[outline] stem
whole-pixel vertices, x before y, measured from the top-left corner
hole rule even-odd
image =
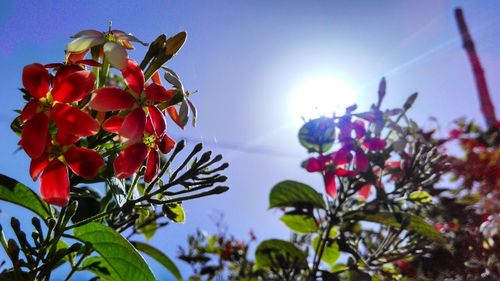
[[[90,251],[87,251],[83,253],[80,258],[74,266],[72,266],[72,268],[68,275],[64,280],[66,281],[70,280],[70,279],[72,276],[76,271],[85,258],[86,257],[90,254]]]
[[[467,53],[470,63],[471,63],[481,106],[481,110],[488,126],[488,127],[493,128],[496,126],[496,116],[494,107],[491,99],[483,69],[478,56],[476,52],[474,43],[467,27],[462,9],[458,7],[455,11],[455,16],[457,23],[463,42],[463,46]]]
[[[84,225],[93,221],[104,217],[118,210],[119,208],[120,207],[116,207],[112,209],[111,209],[96,215],[89,218],[83,220],[77,223],[71,225],[64,228],[64,231],[78,227]]]

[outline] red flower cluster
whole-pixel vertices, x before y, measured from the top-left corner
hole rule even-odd
[[[305,167],[308,172],[321,172],[324,180],[326,193],[329,197],[334,197],[336,193],[336,176],[341,177],[353,177],[362,172],[366,171],[371,167],[365,151],[379,151],[385,148],[386,144],[384,140],[377,138],[368,138],[364,123],[360,120],[351,121],[350,115],[339,120],[336,127],[340,130],[338,138],[341,148],[327,155],[322,155],[308,159],[305,164]],[[369,195],[371,185],[366,185],[360,189],[359,194],[366,199]]]
[[[144,181],[149,182],[155,179],[158,173],[160,164],[160,153],[168,153],[176,143],[166,133],[165,109],[177,124],[179,117],[174,106],[157,106],[162,103],[167,104],[176,93],[174,89],[164,89],[157,72],[153,75],[152,82],[146,83],[143,71],[135,61],[129,59],[125,49],[133,48],[129,41],[141,42],[135,37],[116,30],[105,33],[89,30],[75,34],[76,39],[69,44],[65,64],[59,63],[44,65],[36,63],[25,66],[22,73],[23,91],[30,97],[18,120],[22,127],[20,145],[31,159],[30,174],[35,181],[40,177],[40,190],[43,199],[50,204],[64,206],[69,202],[70,174],[68,168],[77,176],[87,179],[95,178],[107,160],[114,160],[113,164],[115,176],[119,178],[127,178],[137,172],[147,157]],[[120,70],[124,82],[119,78],[109,86],[97,81],[95,73],[107,74],[99,78],[109,79],[107,73],[109,64]],[[91,47],[100,49],[102,63],[84,58]],[[117,149],[121,150],[117,156],[112,154]],[[93,71],[86,70],[88,66],[93,67]],[[103,138],[107,143],[99,143]]]

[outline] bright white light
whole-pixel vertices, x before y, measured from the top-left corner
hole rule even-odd
[[[291,96],[290,110],[294,120],[294,123],[298,123],[302,124],[302,118],[307,120],[321,116],[332,116],[335,111],[338,115],[343,114],[346,107],[353,105],[356,101],[356,93],[354,89],[348,81],[340,79],[332,75],[325,75],[323,76],[318,76],[305,80],[297,85]]]

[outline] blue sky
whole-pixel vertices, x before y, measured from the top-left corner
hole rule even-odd
[[[385,75],[388,85],[387,106],[398,106],[416,90],[420,95],[410,115],[428,127],[437,125],[427,117],[436,116],[444,133],[455,117],[466,116],[482,122],[470,67],[461,43],[453,16],[455,6],[463,7],[487,76],[495,105],[500,103],[500,21],[500,4],[496,1],[263,1],[51,1],[38,1],[1,1],[0,7],[0,75],[3,87],[2,97],[3,109],[0,113],[0,172],[15,178],[36,190],[38,185],[30,180],[28,173],[28,157],[21,152],[14,154],[18,139],[9,129],[10,121],[16,116],[12,110],[22,108],[23,101],[17,88],[21,87],[21,71],[23,66],[33,62],[48,63],[62,61],[65,44],[71,35],[82,29],[106,30],[110,19],[115,28],[130,32],[145,41],[151,41],[160,33],[172,35],[180,31],[188,32],[188,42],[169,65],[181,76],[187,89],[199,91],[192,99],[200,111],[198,126],[181,131],[170,126],[169,131],[176,138],[187,138],[192,144],[202,140],[206,147],[224,155],[231,165],[227,172],[231,189],[227,194],[186,203],[187,221],[185,225],[170,225],[152,240],[174,257],[179,245],[185,245],[185,236],[200,227],[214,232],[215,227],[208,214],[220,211],[224,213],[230,232],[246,239],[249,228],[254,228],[260,240],[271,236],[287,238],[288,233],[278,220],[279,214],[267,210],[268,191],[276,183],[285,179],[300,180],[321,188],[321,179],[300,169],[300,162],[308,156],[297,142],[298,117],[291,105],[292,94],[306,81],[325,75],[334,76],[351,85],[357,93],[356,102],[365,109],[375,100],[378,81]],[[19,215],[19,209],[1,203],[0,223],[7,225],[11,215]],[[129,56],[139,60],[146,49],[138,46]],[[161,269],[155,268],[159,276],[168,275]]]

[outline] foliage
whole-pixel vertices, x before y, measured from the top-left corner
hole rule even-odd
[[[23,87],[21,91],[27,103],[10,127],[20,138],[19,145],[31,159],[30,174],[34,181],[40,178],[40,196],[26,186],[7,176],[0,175],[0,199],[20,206],[36,215],[32,220],[34,230],[31,235],[21,229],[24,225],[14,217],[10,223],[16,237],[7,239],[0,227],[0,242],[11,263],[2,263],[1,280],[49,280],[54,270],[67,263],[66,281],[79,271],[90,271],[103,280],[157,280],[140,253],[143,252],[159,262],[178,280],[182,280],[179,270],[167,255],[146,242],[130,240],[140,234],[147,240],[154,236],[157,230],[171,222],[181,223],[186,220],[182,202],[227,191],[228,187],[220,186],[227,178],[219,173],[228,167],[227,163],[220,164],[222,156],[203,151],[202,144],[195,145],[190,152],[182,156],[186,144],[182,140],[177,142],[168,135],[166,115],[181,128],[185,127],[190,118],[195,125],[197,111],[177,74],[164,64],[180,50],[186,39],[186,33],[182,32],[169,38],[162,34],[152,42],[143,60],[139,64],[128,57],[128,50],[134,49],[132,42],[147,46],[135,36],[110,27],[108,31],[84,30],[74,35],[67,46],[64,62],[47,64],[34,63],[24,67],[22,75]],[[168,86],[164,86],[159,73],[163,74]],[[105,188],[97,188],[99,182]]]
[[[299,131],[299,141],[313,156],[303,161],[302,166],[308,172],[318,174],[324,179],[324,194],[304,183],[288,180],[280,182],[271,189],[269,199],[269,208],[285,212],[280,220],[293,232],[291,240],[270,239],[261,242],[255,249],[255,261],[248,262],[249,257],[241,257],[236,261],[230,260],[219,264],[218,270],[205,280],[210,280],[217,274],[224,276],[228,270],[232,280],[365,280],[375,276],[382,278],[401,278],[400,274],[394,265],[396,261],[430,252],[436,244],[445,247],[446,241],[428,220],[427,215],[432,206],[432,201],[429,193],[447,167],[446,156],[439,152],[438,148],[406,114],[416,99],[416,94],[411,95],[401,108],[382,110],[381,106],[385,93],[386,82],[384,78],[380,83],[378,101],[366,112],[358,112],[356,106],[350,106],[342,116],[325,116],[306,122]],[[206,252],[210,244],[194,243],[190,237],[189,252]],[[253,267],[242,270],[241,263],[246,265],[254,263]],[[192,259],[189,263],[195,263],[200,260]],[[204,275],[197,274],[197,281]],[[207,257],[201,264],[209,262]]]

